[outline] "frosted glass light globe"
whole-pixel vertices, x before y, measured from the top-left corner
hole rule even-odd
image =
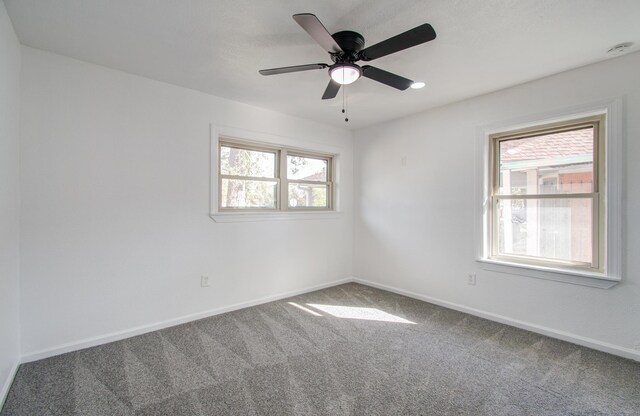
[[[352,83],[356,81],[360,76],[361,72],[359,68],[354,65],[344,64],[333,67],[330,71],[330,75],[333,80],[338,83],[342,85],[347,85]]]

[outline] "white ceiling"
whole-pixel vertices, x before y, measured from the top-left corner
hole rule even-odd
[[[325,69],[266,77],[259,75],[258,69],[329,61],[328,56],[291,18],[294,13],[315,13],[331,33],[343,30],[353,30],[363,34],[368,46],[428,21],[439,36],[433,41],[369,63],[411,79],[425,81],[428,85],[421,90],[398,91],[368,79],[362,79],[347,88],[350,121],[346,127],[357,128],[421,111],[436,106],[492,91],[609,58],[605,51],[617,43],[634,42],[634,52],[640,43],[640,0],[298,0],[4,0],[20,42],[26,45],[223,97],[343,127],[341,94],[334,100],[320,100],[329,78]]]

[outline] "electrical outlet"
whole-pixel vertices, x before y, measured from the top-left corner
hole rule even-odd
[[[470,273],[472,274],[468,274],[467,281],[468,285],[476,285],[476,274],[474,273]]]
[[[203,275],[201,277],[201,287],[208,287],[210,286],[209,281],[209,276]]]

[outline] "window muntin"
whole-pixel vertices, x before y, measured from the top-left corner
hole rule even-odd
[[[492,152],[490,234],[490,257],[521,263],[602,271],[604,251],[604,223],[603,200],[599,189],[604,189],[604,159],[604,116],[597,116],[523,130],[500,133],[490,136]]]
[[[218,153],[219,159],[218,174],[219,178],[218,207],[219,211],[284,211],[307,210],[333,210],[333,195],[332,168],[333,156],[287,148],[267,145],[263,146],[224,138],[220,138]]]

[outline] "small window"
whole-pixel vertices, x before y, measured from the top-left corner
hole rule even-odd
[[[604,260],[604,206],[602,192],[604,188],[604,116],[597,116],[521,130],[502,132],[490,136],[491,147],[490,232],[490,258],[519,263],[602,272]]]
[[[329,180],[330,164],[330,158],[311,157],[298,154],[287,154],[288,206],[289,209],[330,209],[331,184]]]
[[[229,139],[219,140],[219,211],[282,211],[305,210],[333,210],[332,167],[333,156],[282,147],[255,145]]]

